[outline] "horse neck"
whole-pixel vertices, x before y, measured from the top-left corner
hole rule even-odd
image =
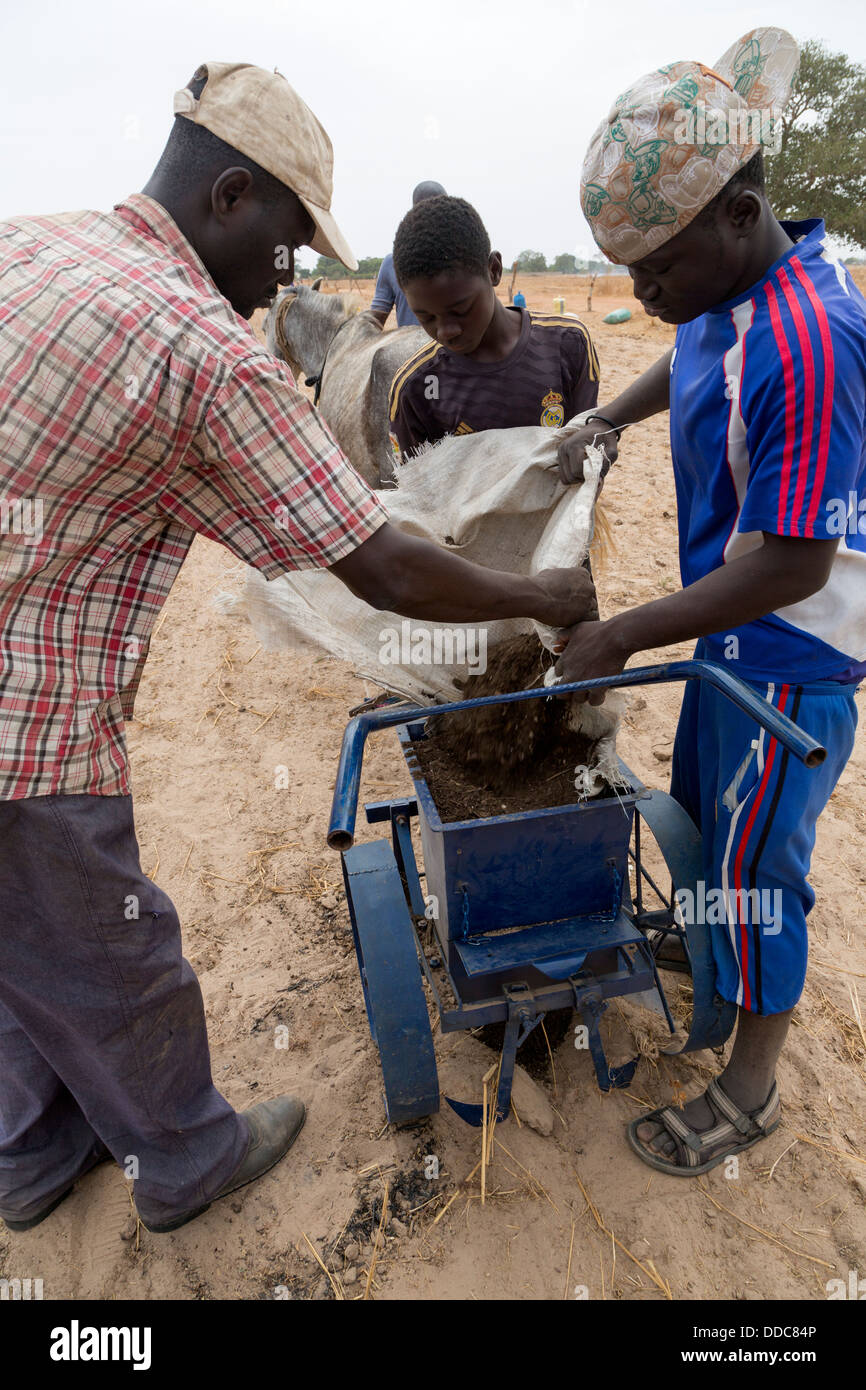
[[[302,362],[306,375],[315,376],[321,373],[327,352],[336,332],[340,329],[345,320],[344,316],[339,312],[337,304],[327,305],[328,312],[317,313],[309,322],[309,340],[305,342]]]
[[[344,321],[342,302],[336,303],[333,296],[321,297],[317,294],[309,299],[301,300],[291,305],[282,317],[280,338],[274,337],[274,344],[278,355],[282,355],[280,339],[284,340],[286,349],[303,376],[310,377],[319,375],[327,351],[335,333]]]
[[[338,333],[332,340],[332,345],[327,353],[327,368],[339,363],[345,356],[352,356],[372,340],[382,340],[382,327],[369,315],[362,312],[358,312],[343,320]]]

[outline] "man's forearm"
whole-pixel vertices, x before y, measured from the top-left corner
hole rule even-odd
[[[604,472],[619,455],[615,436],[599,421],[607,421],[617,429],[643,420],[669,408],[670,386],[670,366],[673,350],[670,350],[617,397],[608,403],[599,404],[597,412],[589,412],[589,419],[585,425],[566,430],[557,452],[557,462],[562,483],[571,484],[583,481],[587,447],[595,442],[601,430],[607,462],[604,466]]]
[[[720,567],[678,593],[617,614],[604,621],[581,621],[570,630],[565,650],[555,669],[567,682],[619,674],[634,654],[718,633],[723,634],[805,599],[822,589],[828,580],[838,542],[834,540],[807,540],[764,533],[762,546]],[[737,656],[749,660],[746,652],[735,652]]]
[[[517,617],[531,617],[551,627],[564,627],[597,614],[593,583],[586,569],[552,572],[535,578],[484,568],[424,539],[414,537],[387,523],[352,553],[331,567],[332,572],[356,594],[374,607],[410,617],[442,622],[478,623]]]
[[[617,397],[607,405],[599,406],[600,413],[617,426],[638,422],[668,409],[670,402],[670,366],[673,348],[660,358]]]
[[[626,653],[626,658],[637,652],[689,640],[736,628],[808,597],[825,584],[837,542],[784,540],[784,551],[768,537],[765,545],[717,569],[680,592],[619,613],[609,620],[611,634]]]
[[[414,555],[410,549],[403,552],[399,565],[391,577],[393,588],[390,609],[404,616],[441,621],[480,622],[529,615],[539,617],[538,609],[545,602],[535,581],[527,577],[486,569],[449,552],[415,538],[406,537],[419,547]]]

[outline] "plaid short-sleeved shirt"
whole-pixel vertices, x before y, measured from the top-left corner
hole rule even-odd
[[[130,790],[123,721],[131,717],[151,630],[196,532],[220,542],[271,578],[289,569],[332,565],[367,539],[387,520],[386,512],[350,465],[284,366],[267,352],[218,291],[197,255],[167,212],[153,199],[135,194],[108,214],[88,212],[0,223],[0,800],[64,793],[120,794]]]

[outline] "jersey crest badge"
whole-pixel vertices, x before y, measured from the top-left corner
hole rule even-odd
[[[563,395],[552,390],[543,398],[542,405],[543,409],[540,420],[541,425],[552,428],[560,428],[564,422]]]

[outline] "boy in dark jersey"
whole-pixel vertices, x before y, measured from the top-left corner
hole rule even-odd
[[[588,331],[577,318],[505,306],[495,294],[503,266],[476,211],[463,199],[441,195],[418,204],[403,218],[396,235],[393,253],[394,271],[412,310],[433,341],[410,358],[395,376],[389,402],[391,442],[397,457],[450,434],[464,434],[488,429],[532,425],[556,427],[598,403],[598,360]]]

